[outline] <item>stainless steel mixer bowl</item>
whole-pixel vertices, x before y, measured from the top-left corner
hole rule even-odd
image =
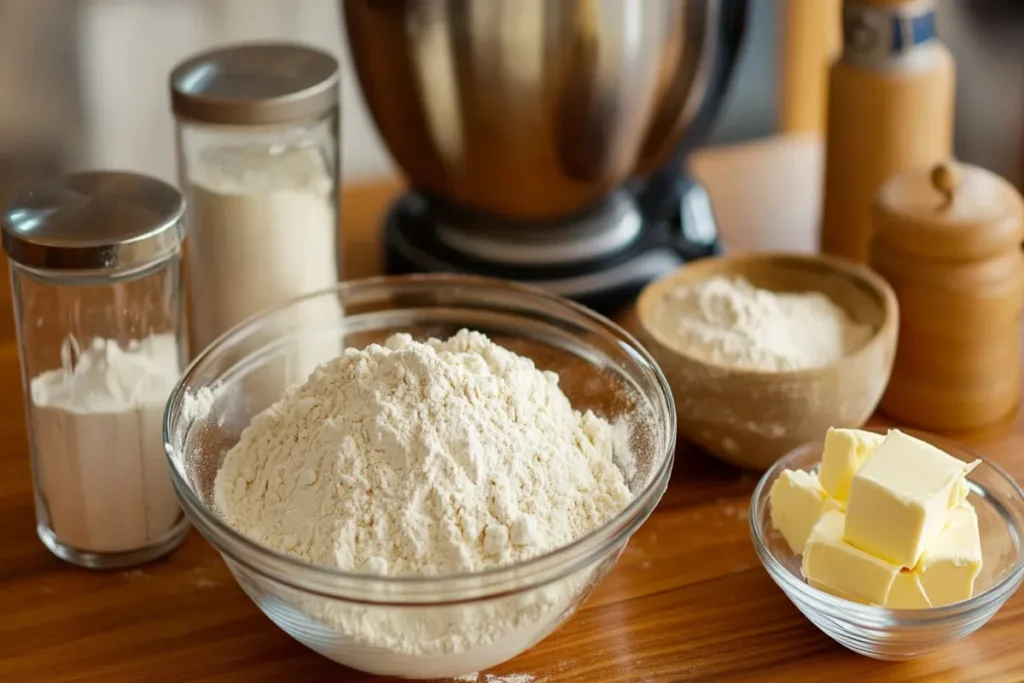
[[[417,188],[464,209],[519,222],[553,220],[587,210],[632,175],[645,176],[669,162],[715,87],[715,55],[720,49],[723,0],[343,0],[351,53],[365,98],[392,156]]]

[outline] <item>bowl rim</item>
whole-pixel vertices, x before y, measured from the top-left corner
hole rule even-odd
[[[730,373],[738,377],[778,377],[788,379],[797,379],[815,376],[823,372],[861,360],[869,354],[885,336],[891,335],[895,341],[895,330],[899,323],[899,305],[895,292],[886,280],[869,268],[848,259],[822,254],[810,254],[798,252],[775,251],[704,257],[682,266],[647,284],[636,299],[636,317],[643,334],[677,357],[698,366]],[[882,322],[859,348],[826,365],[788,370],[768,370],[731,366],[701,359],[668,343],[655,327],[648,324],[646,315],[652,308],[656,297],[677,280],[684,271],[706,269],[721,263],[748,263],[775,261],[819,265],[857,281],[880,296],[883,316]],[[709,273],[693,283],[705,281],[717,273]]]
[[[1024,546],[1019,553],[1013,568],[986,590],[963,601],[943,606],[917,609],[895,609],[859,603],[841,598],[811,586],[805,581],[797,577],[781,563],[769,547],[758,520],[758,511],[763,500],[767,506],[768,482],[773,480],[794,461],[823,446],[824,438],[802,444],[781,457],[761,477],[752,495],[748,513],[749,530],[756,553],[764,568],[777,583],[781,581],[784,592],[795,593],[802,598],[820,605],[832,612],[844,614],[846,619],[853,620],[859,619],[897,623],[901,626],[920,626],[934,623],[999,604],[1007,599],[1021,582],[1024,572]],[[863,427],[863,431],[885,434],[893,428],[947,451],[951,450],[981,460],[979,467],[989,467],[1004,483],[1009,485],[1020,501],[1024,501],[1024,490],[1006,470],[996,463],[982,457],[973,450],[941,436],[913,428]],[[1024,529],[1017,528],[1018,534],[1024,537]],[[1016,506],[1024,510],[1024,504],[1020,503]]]
[[[544,585],[558,578],[549,578],[535,584],[530,582],[530,570],[540,573],[563,567],[571,561],[570,573],[590,562],[592,557],[633,534],[648,517],[663,495],[674,464],[677,432],[674,400],[667,380],[654,358],[630,333],[609,319],[582,305],[537,287],[481,276],[449,274],[414,274],[393,276],[378,276],[338,282],[330,287],[314,291],[248,317],[218,337],[193,359],[174,386],[165,408],[162,421],[165,457],[174,487],[186,511],[197,516],[201,527],[205,524],[251,553],[309,576],[326,591],[335,581],[353,582],[357,585],[373,583],[384,588],[436,588],[438,593],[449,592],[453,584],[486,580],[498,584],[510,579],[522,584],[521,589]],[[174,462],[172,436],[175,425],[186,435],[198,416],[183,417],[181,407],[184,397],[199,387],[188,390],[189,382],[208,359],[224,345],[304,302],[326,296],[338,296],[349,290],[397,286],[435,289],[469,287],[476,291],[488,289],[511,296],[519,296],[571,312],[614,336],[617,343],[635,362],[651,375],[665,409],[661,427],[663,442],[660,465],[650,472],[644,485],[618,513],[603,524],[570,543],[517,563],[490,568],[483,571],[423,576],[384,576],[350,571],[311,563],[273,549],[251,539],[225,522],[201,500],[190,484],[182,479]],[[279,581],[288,579],[275,572],[265,572],[238,558],[236,552],[203,533],[214,547],[246,566]],[[394,604],[394,599],[368,599],[363,602]],[[492,596],[495,591],[483,590],[482,595]],[[171,424],[183,420],[183,425]],[[398,594],[394,598],[410,596]],[[216,389],[216,383],[207,388]]]

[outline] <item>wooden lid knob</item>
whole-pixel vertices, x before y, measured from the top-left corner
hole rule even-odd
[[[921,257],[958,261],[983,258],[1010,250],[1019,250],[1024,234],[1024,202],[1015,188],[1003,178],[980,167],[948,161],[933,166],[909,168],[895,175],[884,184],[877,195],[873,212],[873,228],[876,238],[887,242],[903,252]]]
[[[960,182],[961,174],[957,166],[951,162],[945,162],[937,165],[933,168],[930,174],[930,178],[933,188],[942,194],[944,198],[944,208],[952,204],[957,187]]]

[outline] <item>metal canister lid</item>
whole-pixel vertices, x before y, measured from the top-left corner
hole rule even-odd
[[[338,106],[339,94],[339,66],[337,60],[325,52],[301,45],[282,43],[255,43],[232,46],[203,53],[184,61],[174,69],[170,78],[172,108],[177,117],[209,123],[240,125],[270,125],[315,118]]]
[[[42,184],[15,198],[0,221],[3,247],[11,261],[32,269],[56,271],[120,271],[142,268],[173,254],[180,246],[184,235],[183,220],[185,203],[181,194],[173,186],[151,177],[125,172],[84,172],[64,176]]]

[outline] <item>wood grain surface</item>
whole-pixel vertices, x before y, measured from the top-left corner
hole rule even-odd
[[[537,682],[760,682],[835,683],[944,681],[998,683],[1024,682],[1024,598],[1016,595],[982,631],[934,656],[908,663],[881,663],[851,654],[817,631],[788,601],[760,567],[748,537],[748,500],[757,478],[682,446],[669,489],[656,512],[634,537],[614,570],[579,612],[558,632],[506,665],[481,675],[479,681],[530,680]],[[61,563],[36,538],[21,388],[8,289],[3,285],[0,300],[0,376],[6,389],[0,394],[0,682],[22,682],[368,682],[384,680],[345,669],[309,651],[276,628],[238,588],[218,556],[196,532],[168,559],[128,571],[90,572]],[[343,201],[348,277],[359,277],[379,271],[378,227],[382,210],[398,185],[382,184],[348,190]],[[963,439],[1019,477],[1024,477],[1024,427],[1020,419]]]

